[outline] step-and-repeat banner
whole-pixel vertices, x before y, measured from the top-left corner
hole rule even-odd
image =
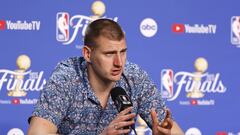
[[[27,133],[28,125],[27,120],[33,110],[34,104],[38,101],[39,94],[54,68],[59,61],[74,56],[80,56],[83,43],[83,37],[87,26],[91,20],[101,17],[105,18],[109,18],[120,23],[126,33],[128,49],[128,60],[137,64],[147,71],[152,79],[156,84],[166,102],[167,106],[171,109],[174,118],[184,131],[186,135],[240,135],[240,78],[240,11],[239,9],[240,1],[236,0],[229,1],[225,0],[220,1],[214,0],[210,1],[204,0],[200,1],[186,0],[170,0],[130,1],[116,0],[112,1],[76,0],[72,1],[66,0],[51,1],[47,0],[36,1],[12,0],[3,0],[0,5],[0,135],[22,135]],[[139,134],[151,134],[151,132],[141,120],[138,120],[136,129]]]

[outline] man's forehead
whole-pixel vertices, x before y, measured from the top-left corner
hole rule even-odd
[[[121,47],[126,48],[126,42],[125,38],[122,38],[122,39],[118,41],[119,40],[114,40],[108,39],[104,37],[100,37],[102,38],[98,38],[96,41],[96,47],[99,48],[97,47],[104,48],[113,47],[113,48],[117,47]]]

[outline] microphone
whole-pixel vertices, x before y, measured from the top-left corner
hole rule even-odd
[[[125,91],[122,87],[115,87],[111,90],[110,94],[111,94],[112,101],[113,100],[116,107],[118,111],[119,112],[120,112],[129,107],[133,106],[131,101],[129,97]],[[131,125],[131,129],[132,128],[136,135],[135,126],[133,125]],[[124,129],[129,129],[130,127],[129,125],[129,127],[125,127]]]
[[[119,87],[116,87],[112,89],[110,93],[111,95],[112,100],[113,100],[116,107],[118,111],[119,112],[120,112],[127,108],[132,106],[132,105],[131,101],[129,97],[123,88]]]

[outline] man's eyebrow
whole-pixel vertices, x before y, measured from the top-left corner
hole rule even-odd
[[[127,51],[127,48],[125,48],[120,51],[123,52]]]
[[[104,53],[117,53],[117,51],[115,50],[111,50],[107,51],[104,51]],[[124,52],[127,51],[127,48],[125,48],[120,51],[120,52]]]

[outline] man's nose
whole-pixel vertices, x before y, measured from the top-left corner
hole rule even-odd
[[[121,67],[123,63],[122,64],[122,59],[120,54],[116,54],[114,58],[114,65],[117,66]]]

